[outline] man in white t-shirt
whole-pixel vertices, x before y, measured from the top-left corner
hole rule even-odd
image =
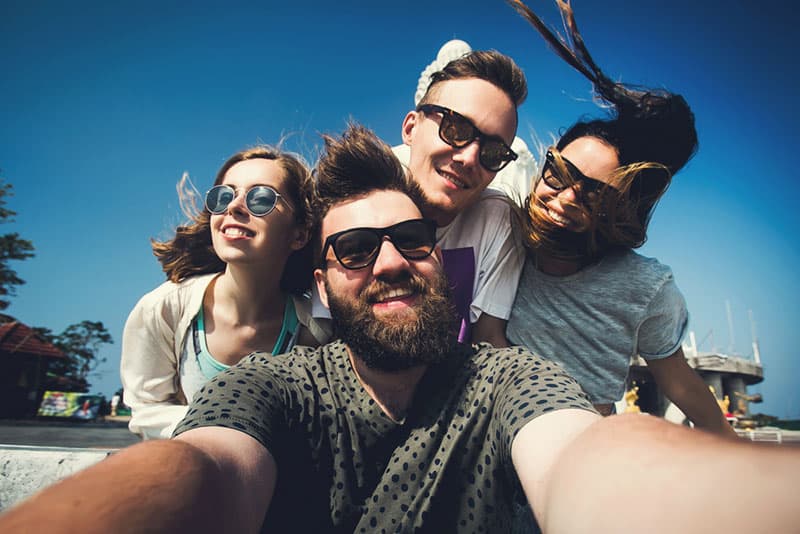
[[[503,192],[487,188],[499,171],[516,161],[525,168],[532,167],[532,159],[521,139],[514,143],[517,126],[517,108],[528,94],[524,75],[512,59],[495,51],[470,51],[465,42],[452,41],[440,50],[438,61],[448,54],[455,58],[431,73],[423,72],[420,85],[428,81],[426,89],[418,89],[416,109],[406,115],[401,129],[404,147],[397,147],[395,151],[425,195],[424,216],[435,220],[439,227],[437,234],[444,256],[444,266],[454,290],[456,306],[462,320],[459,340],[464,341],[488,341],[500,347],[505,344],[504,332],[516,291],[524,253],[513,237],[509,199]],[[524,152],[523,158],[511,147]]]

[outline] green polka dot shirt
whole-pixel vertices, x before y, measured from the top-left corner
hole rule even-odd
[[[522,348],[495,349],[487,345],[461,346],[444,362],[430,367],[416,389],[414,399],[402,422],[390,420],[363,388],[352,369],[344,343],[336,342],[318,348],[296,347],[290,353],[276,357],[255,353],[216,377],[198,394],[175,434],[203,426],[219,426],[241,430],[256,439],[270,451],[279,467],[276,488],[264,525],[264,532],[506,532],[510,531],[515,498],[522,494],[511,461],[511,444],[518,431],[530,420],[549,411],[567,408],[593,409],[578,384],[557,364],[534,355]]]

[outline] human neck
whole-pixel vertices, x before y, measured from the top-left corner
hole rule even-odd
[[[285,296],[280,287],[280,273],[273,273],[260,269],[250,269],[228,264],[225,271],[215,280],[213,291],[213,298],[218,305],[223,305],[236,320],[232,322],[251,324],[270,319],[271,317],[283,314]]]
[[[398,422],[404,418],[413,398],[416,387],[427,369],[427,365],[420,365],[405,370],[388,372],[374,369],[369,367],[348,348],[348,353],[351,364],[358,380],[370,396],[393,421]]]

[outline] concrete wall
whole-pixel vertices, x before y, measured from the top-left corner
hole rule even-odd
[[[0,511],[6,509],[36,492],[72,474],[96,463],[113,453],[117,449],[90,449],[28,446],[0,445]]]

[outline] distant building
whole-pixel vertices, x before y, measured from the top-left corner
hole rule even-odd
[[[688,342],[682,346],[688,363],[701,377],[708,386],[712,387],[718,401],[728,400],[730,413],[738,419],[748,419],[752,416],[749,406],[750,402],[761,402],[761,395],[748,395],[747,387],[763,381],[763,370],[757,343],[753,345],[753,357],[749,358],[712,352],[699,352],[694,337],[691,333]],[[685,415],[671,402],[660,391],[644,360],[637,356],[632,363],[626,389],[632,388],[635,382],[638,396],[637,404],[642,411],[663,417],[677,423],[685,423]],[[624,411],[625,405],[623,400],[617,405],[618,411]]]
[[[51,363],[67,359],[66,355],[56,347],[40,338],[32,328],[7,315],[0,315],[0,361],[3,371],[0,375],[0,418],[18,418],[31,417],[35,415],[43,392],[48,384],[47,374]]]

